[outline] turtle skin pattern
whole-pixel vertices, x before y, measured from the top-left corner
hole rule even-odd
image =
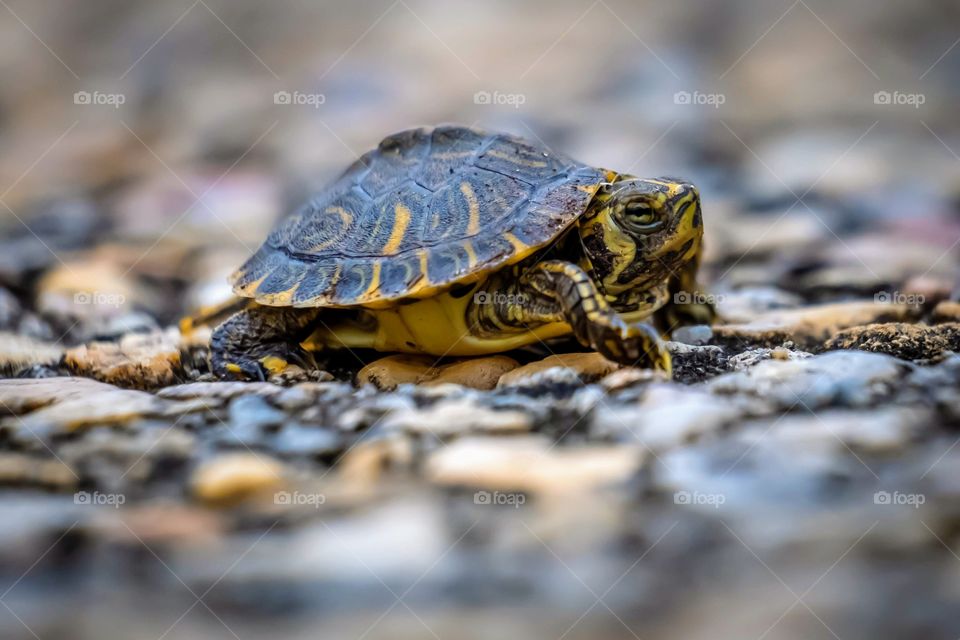
[[[281,222],[258,250],[232,277],[235,293],[264,305],[301,307],[350,306],[409,297],[423,298],[451,285],[516,262],[549,243],[582,214],[608,173],[516,137],[451,126],[408,130],[392,135],[357,161],[331,186]]]

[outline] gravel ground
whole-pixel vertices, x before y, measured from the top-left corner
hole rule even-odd
[[[6,65],[17,77],[0,87],[0,203],[0,524],[0,637],[16,639],[375,638],[838,638],[960,638],[960,330],[960,183],[958,173],[956,8],[938,3],[727,3],[722,7],[642,3],[406,3],[371,5],[216,3],[11,3],[0,22]],[[564,340],[481,360],[443,360],[362,352],[320,354],[318,371],[292,371],[263,383],[219,382],[209,374],[205,330],[182,336],[176,322],[193,309],[225,300],[227,274],[255,249],[275,220],[390,131],[444,120],[507,129],[592,162],[640,175],[685,174],[701,187],[706,231],[705,282],[722,318],[716,326],[685,327],[673,335],[674,376],[621,367]]]

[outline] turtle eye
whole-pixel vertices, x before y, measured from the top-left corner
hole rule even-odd
[[[638,232],[645,233],[653,232],[661,227],[663,221],[647,200],[634,200],[624,204],[623,217],[625,222],[628,227]]]

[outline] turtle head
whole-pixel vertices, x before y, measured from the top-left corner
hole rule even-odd
[[[699,191],[691,182],[674,178],[640,179],[629,177],[604,185],[599,189],[580,223],[580,235],[590,267],[607,295],[618,295],[628,290],[659,285],[701,251],[702,219]]]

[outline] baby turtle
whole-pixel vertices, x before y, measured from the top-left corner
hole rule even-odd
[[[701,253],[702,221],[699,193],[691,183],[673,178],[644,179],[589,166],[519,137],[457,126],[404,131],[390,136],[352,165],[337,181],[279,223],[256,253],[232,277],[234,292],[248,302],[215,329],[212,339],[212,368],[219,376],[261,378],[283,370],[289,362],[308,362],[311,350],[347,347],[448,356],[466,356],[501,352],[572,333],[580,343],[615,361],[671,371],[671,361],[656,327],[666,333],[681,322],[711,322],[713,309],[699,302],[695,279]]]

